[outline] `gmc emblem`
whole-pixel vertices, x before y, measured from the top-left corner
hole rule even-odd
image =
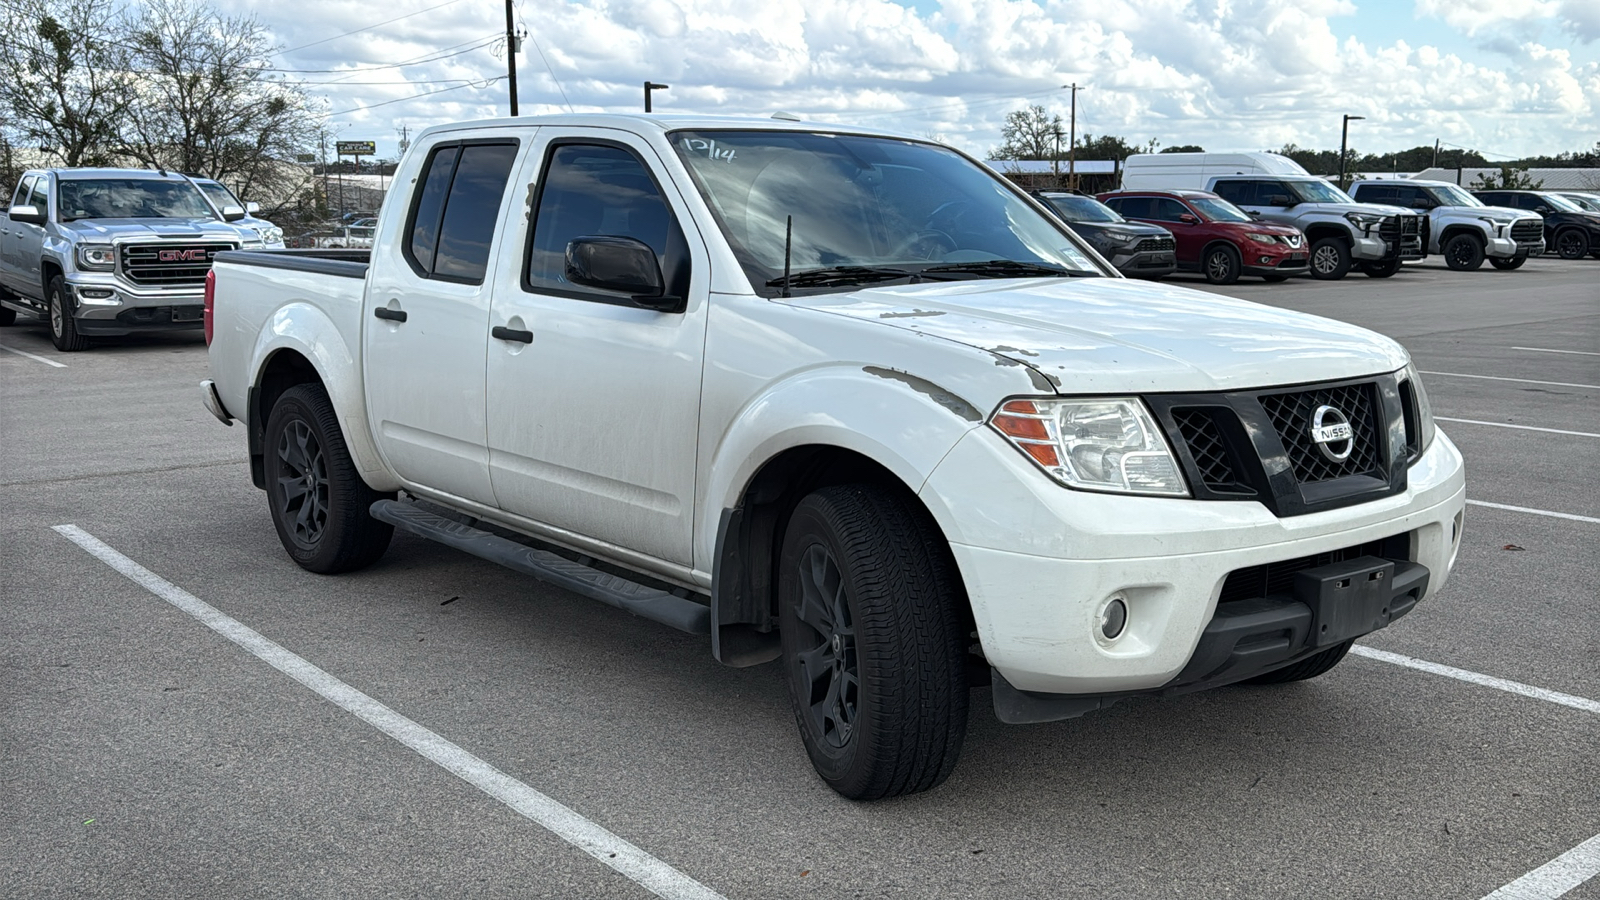
[[[158,250],[158,260],[162,262],[173,262],[204,261],[208,259],[208,251],[202,248],[182,250]]]

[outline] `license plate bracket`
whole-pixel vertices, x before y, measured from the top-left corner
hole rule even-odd
[[[1370,556],[1301,571],[1294,577],[1294,597],[1312,610],[1312,620],[1308,642],[1311,647],[1325,647],[1385,627],[1391,619],[1390,602],[1392,596],[1395,565],[1392,561]]]

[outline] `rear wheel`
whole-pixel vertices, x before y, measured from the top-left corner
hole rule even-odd
[[[1229,246],[1219,245],[1207,251],[1204,258],[1203,269],[1207,281],[1212,284],[1225,285],[1236,283],[1240,276],[1242,264],[1238,252]]]
[[[1351,258],[1349,245],[1344,239],[1336,237],[1328,237],[1315,241],[1312,245],[1310,253],[1310,270],[1312,277],[1321,280],[1336,280],[1344,278],[1351,266]]]
[[[1244,680],[1244,684],[1267,685],[1280,684],[1305,680],[1319,676],[1334,668],[1347,654],[1355,639],[1351,639],[1331,647],[1295,664]]]
[[[963,599],[959,579],[936,529],[889,490],[871,484],[823,487],[802,500],[792,514],[782,542],[778,578],[783,667],[802,740],[817,772],[835,791],[851,799],[869,800],[924,791],[941,784],[954,768],[961,749],[967,718],[966,640],[957,606]]]
[[[1557,253],[1563,259],[1573,260],[1581,258],[1591,252],[1589,237],[1586,233],[1576,228],[1570,228],[1559,233],[1555,241]]]
[[[52,342],[61,352],[74,352],[86,349],[89,345],[89,341],[78,333],[73,313],[68,301],[63,279],[58,275],[49,282],[47,300],[49,313],[48,318]]]
[[[1368,276],[1374,278],[1385,278],[1392,277],[1401,269],[1402,261],[1398,258],[1380,262],[1368,262],[1362,264],[1362,271]]]
[[[331,574],[359,569],[371,564],[383,554],[392,536],[393,526],[372,518],[367,512],[374,501],[392,496],[372,490],[358,475],[347,449],[332,405],[321,385],[303,384],[288,389],[277,400],[268,419],[264,437],[267,491],[272,518],[283,546],[296,563],[312,572]]]
[[[1526,262],[1528,257],[1524,255],[1508,258],[1490,258],[1489,262],[1495,268],[1501,270],[1513,270],[1519,268]]]
[[[1480,240],[1469,234],[1457,234],[1447,240],[1441,250],[1448,268],[1458,271],[1474,271],[1481,267],[1485,257],[1484,245]]]

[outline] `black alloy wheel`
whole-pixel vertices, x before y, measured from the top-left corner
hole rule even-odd
[[[57,349],[63,352],[75,352],[87,349],[89,340],[78,333],[73,315],[64,281],[61,276],[56,276],[49,282],[47,299],[49,328],[52,342]]]
[[[316,547],[327,527],[330,486],[326,461],[320,442],[304,419],[295,419],[288,422],[280,432],[274,450],[278,466],[275,482],[274,500],[277,516],[287,523],[290,536],[298,547],[310,549]]]
[[[1313,278],[1321,280],[1337,280],[1345,277],[1351,266],[1350,248],[1344,238],[1328,237],[1315,241],[1312,245],[1310,253],[1310,272]]]
[[[1480,268],[1485,258],[1485,249],[1483,243],[1477,238],[1469,234],[1456,234],[1448,239],[1442,249],[1442,253],[1449,268],[1456,271],[1474,271]]]
[[[1499,270],[1514,270],[1519,268],[1524,265],[1528,258],[1525,254],[1507,258],[1490,258],[1489,261],[1492,266]]]
[[[1236,283],[1242,270],[1239,254],[1230,246],[1217,246],[1207,251],[1204,263],[1204,274],[1209,284],[1226,285]]]
[[[798,652],[799,670],[806,701],[801,712],[811,733],[833,751],[846,748],[854,736],[860,701],[860,670],[855,630],[838,562],[829,549],[821,544],[813,544],[804,551],[798,562],[800,598],[795,611],[796,619],[810,629],[810,635],[802,635],[801,643],[811,645]]]
[[[1576,228],[1568,228],[1557,234],[1555,242],[1558,255],[1563,259],[1572,260],[1579,259],[1589,254],[1591,249],[1588,234]]]

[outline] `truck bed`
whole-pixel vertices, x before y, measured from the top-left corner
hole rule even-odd
[[[216,259],[231,264],[310,272],[348,278],[361,279],[365,277],[371,254],[370,249],[287,249],[283,250],[246,250],[228,251],[218,254]]]

